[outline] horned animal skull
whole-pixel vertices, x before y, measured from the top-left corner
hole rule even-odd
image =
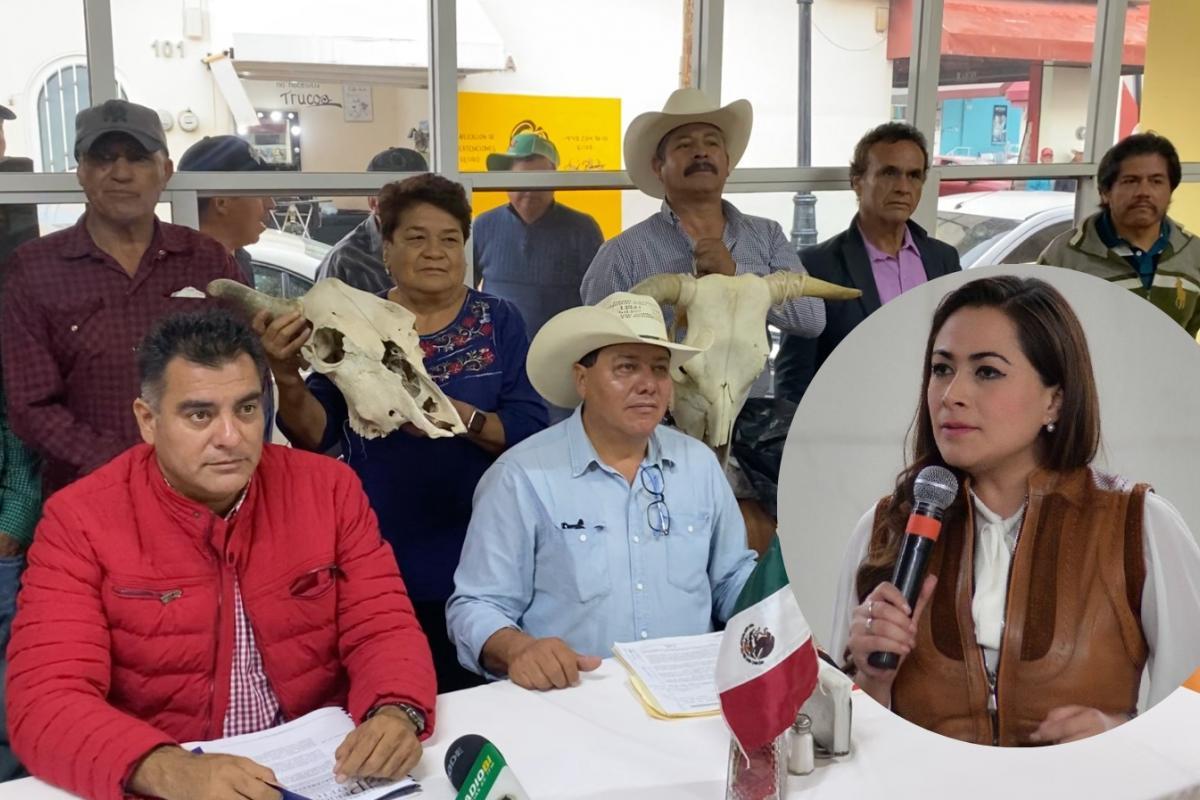
[[[318,281],[301,299],[285,300],[265,295],[232,280],[218,279],[207,286],[209,295],[231,299],[252,314],[267,309],[273,317],[299,310],[312,325],[312,334],[302,348],[302,354],[314,370],[329,377],[346,398],[351,428],[366,439],[386,436],[408,421],[431,437],[447,437],[466,430],[454,406],[426,373],[413,313],[400,305],[331,278]]]
[[[766,319],[769,307],[804,296],[843,300],[857,298],[862,293],[799,273],[777,272],[765,277],[749,273],[733,276],[711,274],[698,278],[689,274],[659,274],[641,282],[631,290],[676,307],[676,318],[687,314],[685,344],[708,349],[671,372],[675,386],[672,413],[680,429],[716,448],[728,443],[735,420],[755,379],[762,371],[769,352]]]

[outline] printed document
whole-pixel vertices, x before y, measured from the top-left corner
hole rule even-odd
[[[713,715],[719,713],[719,704],[715,681],[716,666],[722,633],[714,632],[696,636],[674,637],[614,644],[614,654],[628,670],[635,690],[650,714],[660,718],[670,718]]]
[[[420,791],[419,785],[409,777],[395,782],[372,779],[351,779],[342,784],[336,782],[333,771],[335,762],[334,753],[355,726],[348,714],[340,708],[325,707],[272,729],[206,742],[195,742],[183,746],[188,749],[246,757],[272,770],[284,789],[304,800],[380,800],[404,796]]]

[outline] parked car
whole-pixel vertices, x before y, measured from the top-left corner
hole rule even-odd
[[[321,242],[273,229],[267,229],[262,233],[258,242],[246,248],[251,257],[255,288],[263,293],[290,299],[303,296],[314,283],[319,265],[331,247]]]
[[[957,249],[963,269],[978,265],[1032,263],[1054,238],[1073,227],[1075,194],[1067,192],[1014,190],[1010,191],[974,192],[939,197],[936,237]]]

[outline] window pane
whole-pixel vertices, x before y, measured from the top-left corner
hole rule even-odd
[[[256,262],[252,265],[255,290],[276,297],[283,297],[283,275],[278,269]]]
[[[850,160],[855,142],[871,127],[904,116],[907,96],[907,70],[898,70],[892,52],[892,24],[886,3],[875,0],[820,1],[811,3],[811,120],[809,124],[812,166],[845,166]],[[754,107],[754,129],[741,167],[797,166],[797,135],[803,125],[798,116],[799,20],[806,6],[791,0],[727,0],[725,8],[722,90],[722,100],[749,99]]]
[[[1073,228],[1075,196],[1073,192],[1027,188],[1031,182],[1018,182],[1019,188],[981,187],[979,182],[944,181],[938,203],[937,238],[955,247],[964,268],[1002,263],[1027,263],[1035,261],[1045,247],[1058,235]]]
[[[934,148],[942,164],[1009,163],[1063,163],[1081,160],[1086,127],[1097,12],[1096,1],[1071,3],[1037,2],[1014,3],[1010,0],[945,0],[937,127]],[[1141,72],[1144,64],[1149,3],[1132,0],[1126,16],[1122,117],[1117,131],[1128,133],[1137,122]],[[911,15],[911,0],[895,0],[893,16]]]
[[[313,286],[313,282],[304,278],[299,277],[294,274],[288,274],[285,286],[285,297],[291,299],[303,297]]]
[[[11,9],[0,26],[0,103],[15,115],[15,119],[0,119],[0,156],[29,159],[28,170],[62,172],[74,169],[73,146],[75,112],[90,105],[82,0],[44,0]]]
[[[258,146],[266,160],[279,170],[313,172],[362,172],[375,154],[392,147],[416,148],[423,164],[428,154],[427,0],[347,0],[333,4],[324,0],[293,0],[285,6],[265,0],[209,0],[205,3],[172,4],[148,0],[112,0],[116,68],[133,101],[158,109],[165,122],[171,154],[176,158],[205,135],[239,134]],[[203,58],[232,51],[234,59],[218,58],[205,67]]]
[[[558,150],[560,170],[614,170],[622,168],[622,137],[630,121],[640,113],[661,109],[670,93],[680,86],[682,61],[686,46],[682,0],[614,0],[599,6],[591,0],[460,0],[458,7],[459,123],[460,168],[466,171],[486,171],[488,154],[504,152],[515,133],[532,132],[549,139]],[[558,201],[594,216],[607,238],[652,213],[660,204],[639,192],[561,192]],[[506,202],[502,192],[477,195],[475,211],[484,211]]]

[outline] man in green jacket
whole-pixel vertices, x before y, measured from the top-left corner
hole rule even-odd
[[[1200,329],[1200,242],[1167,214],[1173,192],[1181,182],[1181,164],[1175,148],[1169,140],[1152,132],[1127,136],[1104,155],[1098,167],[1097,179],[1102,210],[1085,219],[1080,226],[1052,240],[1037,262],[1086,272],[1126,288],[1146,298],[1195,336]]]

